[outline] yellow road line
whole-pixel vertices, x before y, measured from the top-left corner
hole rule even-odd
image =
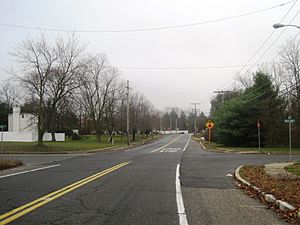
[[[150,152],[151,153],[157,152],[158,151],[164,148],[178,140],[181,136],[178,136],[177,138],[165,145],[161,147]]]
[[[90,182],[108,174],[125,166],[131,163],[130,161],[128,162],[124,162],[120,164],[114,166],[98,173],[78,181],[61,189],[58,190],[39,198],[29,203],[10,211],[0,216],[0,221],[1,219],[0,225],[3,225],[13,221],[22,216],[48,203],[82,186]]]

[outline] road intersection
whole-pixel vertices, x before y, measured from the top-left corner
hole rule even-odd
[[[48,160],[46,155],[41,156],[32,156],[24,155],[19,157],[24,159],[33,171],[14,176],[9,176],[1,178],[0,193],[1,200],[0,209],[0,224],[103,224],[107,225],[128,224],[177,224],[184,225],[191,224],[285,224],[272,212],[268,210],[258,202],[245,195],[239,190],[235,188],[233,178],[227,175],[232,174],[237,167],[242,164],[263,164],[285,160],[284,156],[239,154],[231,153],[219,153],[204,151],[198,143],[191,139],[191,135],[167,135],[158,141],[131,149],[80,155],[49,155]],[[7,171],[0,176],[16,173],[16,171]],[[47,169],[33,170],[49,166]],[[41,158],[41,164],[37,163],[39,157]]]

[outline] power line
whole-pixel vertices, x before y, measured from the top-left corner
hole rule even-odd
[[[270,34],[260,46],[255,52],[249,59],[246,63],[246,66],[243,67],[240,71],[240,72],[247,66],[258,53],[265,45],[268,42],[275,32],[275,30],[274,28]],[[293,8],[295,5],[297,1],[297,0],[293,3],[293,4],[285,14],[281,20],[280,21],[281,24]],[[252,65],[251,68],[253,67]]]
[[[285,31],[287,28],[286,26],[282,31],[277,37],[271,44],[263,54],[263,56],[262,54],[260,58],[259,56],[259,58],[255,63],[255,64],[259,64],[258,63],[269,51],[278,40]],[[296,14],[288,24],[291,24],[298,15],[300,13],[300,9]],[[251,69],[254,67],[252,66],[249,68]]]
[[[240,65],[236,64],[238,65],[225,65],[207,66],[191,66],[173,67],[131,67],[125,66],[117,67],[121,69],[139,70],[181,70],[198,69],[220,69],[233,68],[242,67],[246,65]]]
[[[122,66],[117,66],[117,68],[125,70],[164,70],[186,70],[201,69],[205,70],[212,69],[217,69],[236,68],[246,66],[243,64],[236,64],[234,65],[221,65],[203,66],[186,66],[174,67],[170,66],[166,67],[140,67]],[[15,60],[7,58],[1,58],[0,56],[0,60],[11,61],[15,61]]]
[[[255,57],[270,39],[273,35],[275,32],[275,30],[273,30],[264,41],[254,53],[249,59],[239,72],[240,74],[245,67],[249,66],[249,64]],[[280,22],[281,24],[283,21],[287,16],[293,8],[298,0],[295,0],[293,4],[281,19]],[[219,89],[226,86],[228,84],[235,78],[233,77],[221,87]],[[254,65],[258,65],[257,64],[256,62],[255,64],[251,65],[250,69],[253,68]],[[286,28],[285,28],[282,33],[284,32]],[[256,61],[258,62],[260,59]]]
[[[296,0],[292,0],[287,2],[277,5],[262,9],[252,11],[241,14],[239,14],[232,16],[204,21],[198,22],[179,25],[168,26],[152,27],[148,28],[132,29],[109,30],[86,30],[64,29],[58,29],[54,28],[38,27],[21,25],[17,24],[5,23],[0,23],[0,25],[9,27],[25,29],[36,30],[40,30],[56,32],[66,32],[87,33],[116,33],[137,32],[154,31],[175,29],[195,26],[212,23],[223,21],[230,20],[255,14],[261,13],[265,11],[271,10],[276,8],[284,6],[293,2],[298,1]]]

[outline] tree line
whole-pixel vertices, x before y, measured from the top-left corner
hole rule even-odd
[[[0,96],[0,115],[1,123],[7,124],[7,116],[14,105],[23,105],[22,109],[33,114],[37,119],[38,144],[43,144],[43,136],[45,132],[50,132],[54,142],[55,138],[54,132],[61,131],[72,133],[72,129],[79,129],[81,134],[96,134],[97,141],[101,141],[101,137],[105,132],[110,134],[110,141],[113,141],[113,135],[117,133],[121,135],[126,134],[126,82],[121,78],[119,70],[110,63],[106,55],[102,54],[92,54],[87,51],[87,46],[81,44],[77,36],[73,34],[63,37],[57,37],[51,40],[42,34],[36,37],[29,37],[23,41],[10,53],[17,63],[16,67],[10,71],[11,79],[2,84]],[[142,136],[147,135],[160,128],[159,118],[161,114],[147,98],[137,91],[130,90],[129,104],[130,108],[130,131],[134,142],[136,133],[140,132]]]
[[[296,121],[292,125],[292,136],[293,146],[300,146],[300,72],[300,40],[296,38],[287,40],[287,41],[279,50],[278,60],[275,62],[262,64],[255,73],[249,73],[243,76],[237,76],[238,85],[229,92],[224,93],[224,103],[222,103],[222,98],[221,94],[217,95],[211,102],[211,115],[216,125],[214,129],[214,139],[219,143],[230,146],[258,146],[258,122],[260,126],[262,146],[286,146],[288,143],[288,125],[283,121],[290,116]]]

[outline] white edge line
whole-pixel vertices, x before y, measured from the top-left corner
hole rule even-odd
[[[187,147],[191,137],[191,136],[190,134],[187,142],[183,150],[183,153],[185,151]]]
[[[174,139],[170,142],[163,146],[157,149],[155,149],[151,151],[150,152],[150,153],[154,153],[164,148],[178,140],[181,136],[182,135],[178,136],[178,137]]]
[[[177,164],[176,173],[175,186],[176,184],[176,197],[177,207],[179,219],[179,224],[182,225],[188,225],[188,223],[185,211],[182,195],[180,181],[180,164]]]
[[[151,146],[161,142],[167,138],[170,136],[168,136],[163,138],[162,139],[152,143],[144,145],[134,148],[125,150],[125,152],[128,152],[137,150],[142,148]]]
[[[23,174],[37,171],[51,168],[60,166],[62,164],[58,164],[56,165],[52,165],[44,167],[42,167],[30,170],[24,171],[19,172],[5,175],[1,176],[0,175],[0,179],[13,176],[19,175]]]

